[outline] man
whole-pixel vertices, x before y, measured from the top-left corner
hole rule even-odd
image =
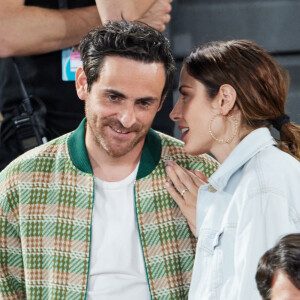
[[[76,128],[84,115],[84,106],[77,98],[74,88],[74,70],[80,62],[77,54],[72,47],[77,45],[84,34],[93,28],[102,24],[94,0],[83,1],[79,0],[0,0],[0,111],[4,118],[0,130],[0,171],[4,168],[12,159],[36,145],[59,136]],[[170,20],[170,0],[141,0],[137,6],[137,0],[97,0],[98,8],[104,21],[111,18],[140,19],[159,29],[164,29],[164,24]],[[24,102],[30,96],[30,101]],[[28,115],[33,117],[28,119]]]
[[[150,127],[156,113],[161,107],[173,77],[175,68],[168,41],[161,33],[146,25],[123,22],[109,22],[105,27],[93,30],[82,40],[80,48],[83,65],[76,73],[76,87],[79,98],[85,102],[86,117],[75,131],[30,151],[16,159],[0,175],[0,241],[1,273],[0,290],[2,297],[25,296],[29,299],[124,299],[186,299],[193,265],[195,240],[180,210],[164,188],[164,183],[167,179],[165,168],[168,160],[173,160],[189,169],[199,169],[209,177],[218,164],[207,155],[196,157],[185,155],[181,143],[175,139],[154,131]]]
[[[256,278],[257,286],[261,295],[264,300],[300,300],[300,233],[285,235],[276,245],[265,253],[260,260],[257,271]]]

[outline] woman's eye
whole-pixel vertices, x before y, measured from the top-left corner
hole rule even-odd
[[[181,93],[181,97],[184,102],[188,97],[188,94],[184,93]]]

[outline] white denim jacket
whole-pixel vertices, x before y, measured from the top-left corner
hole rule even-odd
[[[198,240],[192,280],[189,295],[189,300],[246,300],[261,299],[256,287],[255,276],[259,258],[283,236],[288,233],[300,232],[300,163],[294,158],[275,147],[276,143],[267,128],[262,128],[254,131],[244,138],[209,180],[209,184],[200,187],[198,194],[197,211],[197,228]]]

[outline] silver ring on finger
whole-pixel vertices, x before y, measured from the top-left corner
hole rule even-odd
[[[183,197],[185,192],[189,190],[186,188],[184,189],[180,192],[181,197],[182,196]]]

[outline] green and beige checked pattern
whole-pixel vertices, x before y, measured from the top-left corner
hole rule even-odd
[[[79,172],[74,166],[68,155],[67,142],[68,135],[31,151],[17,160],[2,173],[0,179],[0,236],[1,240],[0,261],[0,299],[19,299],[16,295],[26,295],[26,299],[84,299],[86,290],[89,254],[91,215],[93,200],[93,179],[91,175]]]
[[[187,299],[192,273],[195,251],[196,242],[181,212],[164,187],[164,183],[168,180],[165,170],[168,160],[176,161],[180,165],[188,169],[199,170],[203,172],[206,176],[210,176],[214,172],[217,167],[216,163],[209,155],[204,155],[197,157],[193,156],[189,156],[183,151],[182,142],[164,135],[160,134],[162,138],[162,150],[161,159],[155,169],[147,176],[141,179],[136,182],[136,206],[140,233],[146,264],[147,273],[153,300]]]
[[[93,205],[93,175],[77,168],[71,158],[67,142],[71,134],[67,134],[47,144],[30,151],[16,160],[0,174],[0,299],[51,299],[55,300],[70,299],[85,299],[88,280],[90,241],[91,241],[91,220]],[[162,150],[160,162],[149,175],[136,181],[135,191],[137,215],[152,299],[187,299],[194,256],[195,241],[179,209],[164,189],[163,185],[166,178],[165,168],[167,160],[171,159],[188,168],[199,169],[210,175],[218,165],[209,157],[203,156],[198,158],[185,156],[179,141],[162,135]]]

